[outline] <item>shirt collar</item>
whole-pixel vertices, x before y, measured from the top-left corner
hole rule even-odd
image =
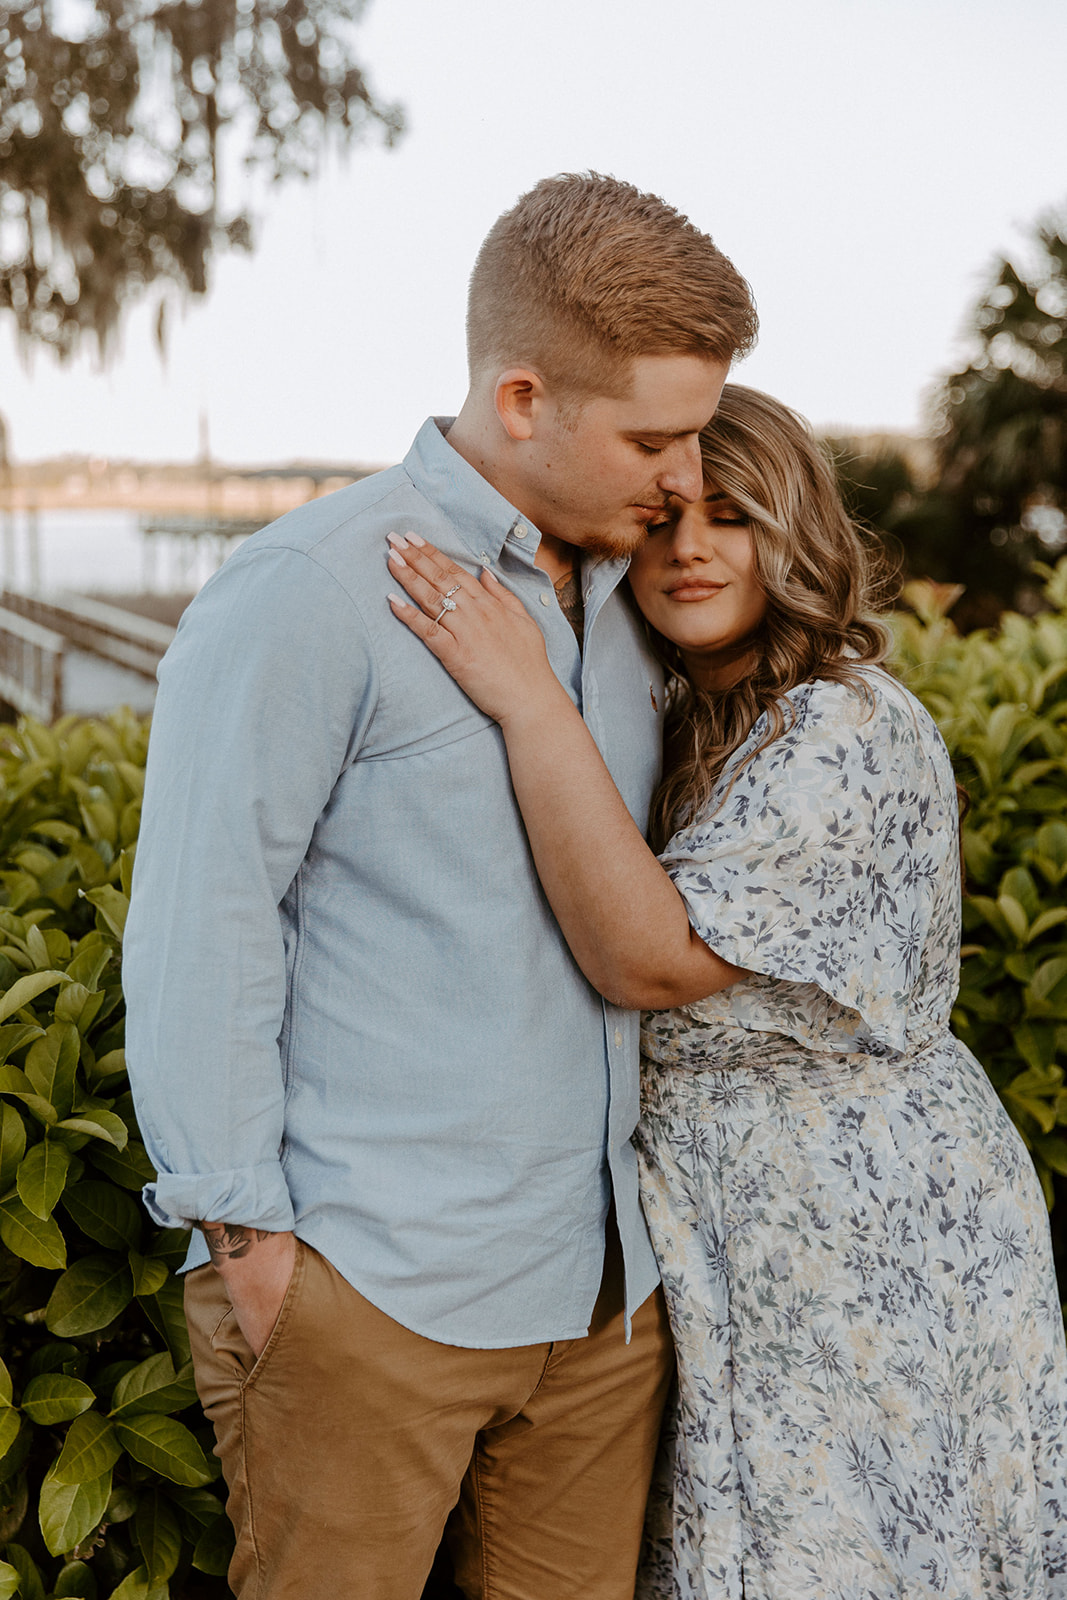
[[[510,533],[520,525],[529,527],[528,523],[510,503],[448,443],[444,435],[455,419],[448,417],[430,417],[422,426],[404,460],[403,465],[416,489],[440,510],[477,561],[496,562]],[[528,541],[534,547],[537,537]]]
[[[479,563],[496,563],[508,538],[514,535],[513,549],[520,550],[532,561],[541,533],[448,443],[444,435],[455,419],[450,417],[430,417],[422,426],[402,463],[415,488],[437,507]],[[587,611],[591,601],[596,609],[616,586],[629,566],[628,558],[582,558],[583,590]]]

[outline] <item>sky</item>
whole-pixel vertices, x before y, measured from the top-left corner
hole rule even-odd
[[[456,412],[466,391],[463,328],[467,276],[480,241],[497,215],[545,174],[594,168],[658,192],[706,229],[752,283],[761,318],[761,343],[734,376],[774,393],[829,431],[922,430],[934,383],[961,358],[967,314],[999,253],[1022,257],[1032,222],[1067,203],[1067,97],[1062,92],[1067,16],[1057,0],[816,0],[372,0],[359,30],[361,57],[379,94],[404,103],[410,130],[391,152],[369,143],[328,159],[318,179],[268,193],[254,255],[219,260],[208,298],[187,303],[173,318],[165,363],[156,351],[148,305],[128,316],[115,357],[104,370],[88,352],[65,366],[39,351],[27,371],[0,315],[0,400],[16,460],[73,452],[149,460],[194,460],[204,414],[214,458],[239,464],[305,459],[374,463],[399,459],[426,414]]]

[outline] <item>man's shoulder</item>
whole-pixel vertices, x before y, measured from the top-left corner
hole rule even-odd
[[[252,556],[261,551],[285,549],[312,556],[328,567],[340,557],[347,546],[361,542],[361,534],[369,540],[378,534],[383,516],[387,518],[393,510],[400,514],[419,498],[404,467],[398,465],[374,473],[346,487],[311,500],[278,518],[246,541],[243,550]]]

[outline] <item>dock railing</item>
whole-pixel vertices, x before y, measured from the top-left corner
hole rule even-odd
[[[45,723],[52,723],[62,714],[64,658],[67,642],[63,635],[5,606],[0,608],[0,699],[19,713],[32,716]]]
[[[0,593],[0,606],[58,635],[76,647],[154,680],[159,662],[175,635],[175,628],[110,605],[74,594],[56,593],[47,599],[3,589]]]

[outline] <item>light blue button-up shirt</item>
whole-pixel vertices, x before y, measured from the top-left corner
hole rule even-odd
[[[539,533],[450,446],[431,419],[402,464],[298,509],[244,543],[190,606],[162,665],[124,957],[129,1065],[141,1128],[159,1175],[145,1199],[162,1223],[217,1219],[295,1233],[325,1255],[364,1296],[404,1326],[440,1342],[497,1348],[585,1334],[602,1276],[605,1215],[614,1194],[631,1312],[658,1280],[639,1204],[631,1135],[638,1113],[636,1016],[605,1004],[576,967],[541,890],[514,800],[502,736],[388,608],[387,532],[419,532],[471,572],[488,562],[542,626],[553,667],[583,714],[634,817],[642,827],[659,768],[661,680],[621,583],[624,561],[584,562],[585,644],[581,654],[547,576],[533,564]],[[194,1235],[188,1265],[207,1259],[201,1234]]]

